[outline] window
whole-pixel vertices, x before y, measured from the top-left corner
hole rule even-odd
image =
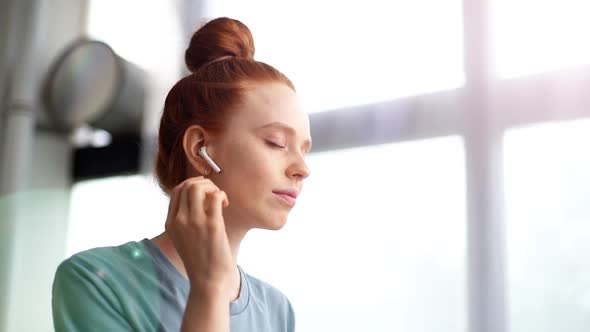
[[[400,97],[453,88],[460,86],[464,83],[462,53],[462,2],[457,0],[437,1],[422,0],[410,1],[387,1],[369,0],[360,5],[356,2],[303,0],[292,2],[263,0],[243,1],[222,0],[218,1],[208,1],[207,17],[226,16],[239,19],[252,29],[257,49],[255,58],[273,65],[292,79],[308,110],[321,111],[394,99]]]
[[[184,47],[178,46],[188,44],[180,27],[174,2],[130,0],[123,1],[111,0],[89,0],[87,32],[90,37],[106,42],[118,55],[148,71],[156,71],[159,75],[170,76],[177,76],[179,72],[179,66],[183,58]]]
[[[113,245],[118,245],[131,241],[138,241],[146,237],[151,238],[163,231],[167,215],[168,201],[152,178],[139,175],[126,177],[116,177],[80,182],[74,185],[71,193],[70,218],[67,247],[67,257],[75,253],[95,247]]]
[[[446,137],[429,140],[375,146],[314,154],[307,159],[312,173],[306,181],[303,191],[284,229],[278,232],[253,230],[244,240],[240,253],[240,262],[247,271],[270,282],[287,294],[296,309],[298,330],[307,331],[434,331],[447,332],[464,331],[466,326],[465,243],[465,190],[463,144],[459,137]]]
[[[495,70],[501,77],[513,77],[537,73],[580,64],[588,64],[590,60],[590,45],[587,41],[590,24],[586,14],[590,11],[590,2],[585,0],[492,0],[493,31],[496,57]]]
[[[587,331],[590,324],[589,316],[590,308],[590,267],[582,262],[588,262],[590,249],[590,203],[590,156],[586,143],[590,141],[590,120],[565,123],[556,123],[511,130],[505,135],[506,170],[507,232],[511,326],[509,330],[513,332]]]
[[[181,76],[181,70],[184,66],[184,51],[189,42],[182,30],[175,1],[111,0],[89,0],[87,31],[87,37],[105,42],[122,58],[136,65],[146,72],[146,85],[147,93],[146,110],[144,114],[144,133],[157,133],[161,113],[167,93]]]

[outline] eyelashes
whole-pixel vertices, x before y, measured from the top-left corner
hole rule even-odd
[[[282,150],[286,149],[286,146],[283,146],[270,140],[265,140],[266,144],[271,147],[277,149],[282,149]],[[304,152],[303,155],[306,156],[307,156],[308,152]]]
[[[287,147],[278,144],[272,141],[268,140],[266,140],[267,145],[268,145],[274,148],[280,149],[284,149]]]

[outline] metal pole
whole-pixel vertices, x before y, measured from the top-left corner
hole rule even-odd
[[[30,0],[26,1],[13,1],[14,9],[11,19],[9,34],[15,45],[8,45],[11,49],[15,49],[12,80],[8,82],[9,88],[7,108],[3,114],[2,146],[0,148],[0,161],[2,166],[0,174],[0,196],[26,189],[28,184],[28,177],[30,166],[35,124],[35,111],[38,106],[37,100],[39,83],[38,76],[36,72],[37,66],[33,61],[40,33],[39,28],[39,20],[40,4],[38,0]]]

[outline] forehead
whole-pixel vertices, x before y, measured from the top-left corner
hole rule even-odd
[[[303,110],[301,106],[300,101],[296,93],[286,85],[279,83],[268,83],[266,84],[259,84],[248,90],[244,93],[241,104],[237,111],[232,113],[230,123],[234,125],[246,126],[252,128],[257,128],[272,122],[282,122],[289,126],[294,128],[299,135],[309,136],[309,117]]]

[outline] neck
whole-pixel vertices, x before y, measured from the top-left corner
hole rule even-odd
[[[151,239],[152,242],[157,245],[160,249],[180,272],[185,276],[187,275],[184,265],[173,244],[171,239],[166,231]],[[230,232],[227,229],[228,236],[228,240],[230,248],[232,254],[233,264],[237,266],[237,259],[239,252],[240,245],[242,240],[246,234],[246,231],[240,232]]]
[[[177,251],[168,233],[165,230],[164,232],[152,239],[151,240],[154,244],[158,246],[159,248],[181,274],[188,278],[184,264]],[[248,230],[239,231],[228,228],[226,222],[226,232],[228,236],[228,240],[232,256],[233,263],[236,267],[236,271],[235,280],[237,292],[236,299],[239,295],[240,283],[240,275],[237,266],[237,259],[241,242]]]

